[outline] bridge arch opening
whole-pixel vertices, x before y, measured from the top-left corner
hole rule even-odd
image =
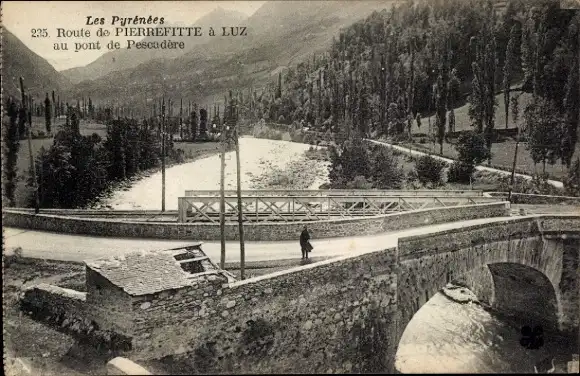
[[[419,292],[413,302],[407,302],[407,309],[403,310],[398,324],[399,340],[395,356],[395,368],[400,373],[495,372],[508,370],[515,372],[526,370],[533,372],[533,364],[553,354],[555,347],[550,348],[551,344],[546,338],[549,333],[557,333],[559,308],[557,291],[551,280],[541,271],[531,266],[509,262],[498,262],[479,266],[456,277],[452,272],[446,273],[435,290]],[[521,329],[526,325],[532,330],[541,326],[544,343],[540,351],[531,352],[521,345],[522,334]],[[455,282],[455,293],[441,293],[447,282]]]

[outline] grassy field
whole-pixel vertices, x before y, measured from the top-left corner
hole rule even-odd
[[[492,146],[492,157],[491,166],[500,166],[511,170],[513,162],[513,158],[515,153],[515,141],[508,141],[500,143],[494,143]],[[517,170],[525,171],[530,174],[538,173],[542,173],[543,168],[542,164],[534,165],[533,161],[529,152],[526,148],[526,143],[520,143],[518,151],[518,158],[516,166]],[[567,176],[568,172],[566,167],[558,163],[554,165],[546,165],[546,172],[556,180],[561,180]],[[439,154],[439,145],[413,143],[412,147],[418,150]],[[456,159],[458,154],[453,144],[443,143],[443,156]],[[576,145],[575,157],[580,155],[580,143]],[[408,146],[408,144],[403,144],[400,146]]]
[[[457,131],[469,130],[472,129],[471,125],[471,121],[468,114],[468,103],[455,109],[455,118],[456,122],[455,129]],[[495,115],[495,129],[502,129],[506,128],[505,109],[503,94],[498,94],[496,97],[497,105]],[[531,98],[530,94],[525,93],[520,96],[518,101],[519,105],[519,118],[517,124],[512,121],[511,107],[510,111],[507,128],[514,128],[522,124],[523,111],[526,105],[530,102]],[[415,121],[412,128],[412,133],[429,133],[429,128],[428,123],[430,118],[433,132],[434,132],[435,122],[434,114],[433,116],[421,118],[421,128],[418,127]]]
[[[17,186],[15,196],[16,206],[21,207],[26,206],[26,200],[32,190],[26,186],[26,181],[29,175],[30,163],[30,153],[27,139],[20,140],[20,148],[18,153],[17,168]],[[174,142],[175,149],[183,149],[186,160],[192,160],[207,155],[219,152],[219,144],[210,142],[204,143],[196,143]],[[80,130],[81,134],[87,136],[96,133],[104,139],[106,138],[106,126],[102,124],[81,120],[80,125]],[[31,140],[33,156],[36,157],[43,146],[46,150],[53,145],[53,137],[39,138]],[[32,130],[35,135],[41,132],[47,133],[43,122],[45,118],[33,117],[33,126]],[[57,119],[56,123],[51,126],[53,135],[64,123],[64,119]]]
[[[515,140],[492,144],[492,165],[505,167],[511,170],[515,151]],[[538,173],[542,173],[543,167],[541,164],[535,166],[529,152],[526,147],[527,143],[520,143],[518,153],[517,169],[531,174]],[[468,104],[460,107],[455,110],[456,125],[456,131],[472,130],[471,123],[468,113]],[[505,112],[503,94],[496,95],[497,105],[495,115],[495,129],[506,129]],[[523,110],[532,98],[529,94],[523,94],[519,99],[520,117],[517,123],[513,123],[510,107],[509,123],[507,127],[511,128],[521,126]],[[568,173],[566,168],[556,163],[554,166],[546,165],[546,172],[553,178],[557,180],[562,180]],[[415,143],[411,145],[419,150],[439,153],[439,145],[430,144],[428,140],[426,144]],[[424,133],[429,134],[428,117],[421,119],[421,125],[420,129],[415,122],[413,126],[412,133]],[[443,148],[443,156],[451,158],[457,158],[457,153],[453,145],[448,143],[444,143]],[[580,143],[577,143],[575,151],[574,158],[580,156]],[[434,125],[436,120],[431,115],[432,132],[435,132]]]

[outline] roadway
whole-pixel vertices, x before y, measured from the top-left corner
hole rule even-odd
[[[46,259],[69,261],[80,261],[120,255],[139,250],[154,250],[174,248],[189,244],[195,241],[125,238],[93,237],[4,227],[4,234],[5,251],[7,255],[12,254],[14,249],[18,247],[22,249],[22,256]],[[314,247],[311,257],[331,257],[360,254],[379,249],[391,248],[397,246],[399,237],[427,234],[472,225],[501,221],[511,217],[495,217],[434,225],[414,228],[406,230],[386,233],[378,235],[343,238],[316,239],[316,233],[312,234],[311,242]],[[284,260],[295,258],[300,259],[301,254],[297,236],[296,241],[265,242],[245,242],[245,258],[246,262],[261,261]],[[202,249],[214,262],[219,263],[221,246],[219,241],[209,241],[203,243]],[[229,241],[226,246],[226,262],[240,262],[240,249],[239,242]]]
[[[429,155],[434,158],[448,163],[452,163],[456,161],[449,158],[442,157],[434,154],[430,154],[388,143],[369,139],[365,139],[368,141],[380,145],[387,146],[405,153],[417,156]],[[511,172],[506,171],[484,166],[479,165],[474,168],[479,171],[485,171],[511,176]],[[563,182],[559,181],[552,180],[548,180],[548,183],[558,188],[563,188]],[[515,173],[515,177],[516,176],[526,179],[533,179],[530,175]]]

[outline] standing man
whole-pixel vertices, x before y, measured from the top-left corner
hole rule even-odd
[[[308,259],[308,254],[313,248],[309,241],[310,239],[310,235],[308,231],[307,226],[305,225],[302,232],[300,236],[300,243],[302,254],[302,259]]]

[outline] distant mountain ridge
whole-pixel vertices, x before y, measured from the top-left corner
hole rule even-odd
[[[221,99],[225,90],[232,88],[256,84],[261,85],[275,72],[291,64],[297,63],[313,54],[327,51],[333,38],[338,36],[340,30],[370,15],[373,11],[387,9],[397,2],[392,0],[374,0],[370,1],[268,1],[241,24],[247,27],[248,35],[243,37],[216,37],[210,43],[200,44],[186,53],[171,59],[150,59],[133,68],[113,71],[96,80],[82,82],[74,86],[73,96],[88,95],[97,100],[109,102],[121,101],[126,104],[141,106],[145,103],[144,95],[149,99],[163,95],[164,90],[169,95],[200,103],[212,102],[214,97]]]
[[[44,99],[45,93],[54,90],[58,92],[68,89],[71,85],[70,81],[55,69],[49,62],[32,51],[21,41],[4,26],[2,29],[2,81],[3,97],[11,96],[19,100],[21,96],[20,89],[19,78],[23,76],[26,91],[36,97]]]
[[[124,45],[122,49],[107,52],[93,62],[85,66],[68,69],[60,72],[69,78],[71,82],[76,83],[86,80],[93,80],[115,71],[119,71],[136,67],[141,64],[153,59],[171,59],[177,57],[190,51],[197,46],[208,42],[210,37],[206,34],[204,36],[198,37],[158,37],[154,36],[142,38],[135,38],[135,40],[142,41],[161,41],[167,39],[178,42],[183,41],[185,45],[185,49],[135,49],[127,50]],[[213,27],[225,25],[235,25],[244,20],[247,16],[239,12],[228,10],[218,7],[189,26],[198,26],[205,30],[211,26]],[[174,24],[167,23],[158,27],[165,27],[184,26],[181,24]]]

